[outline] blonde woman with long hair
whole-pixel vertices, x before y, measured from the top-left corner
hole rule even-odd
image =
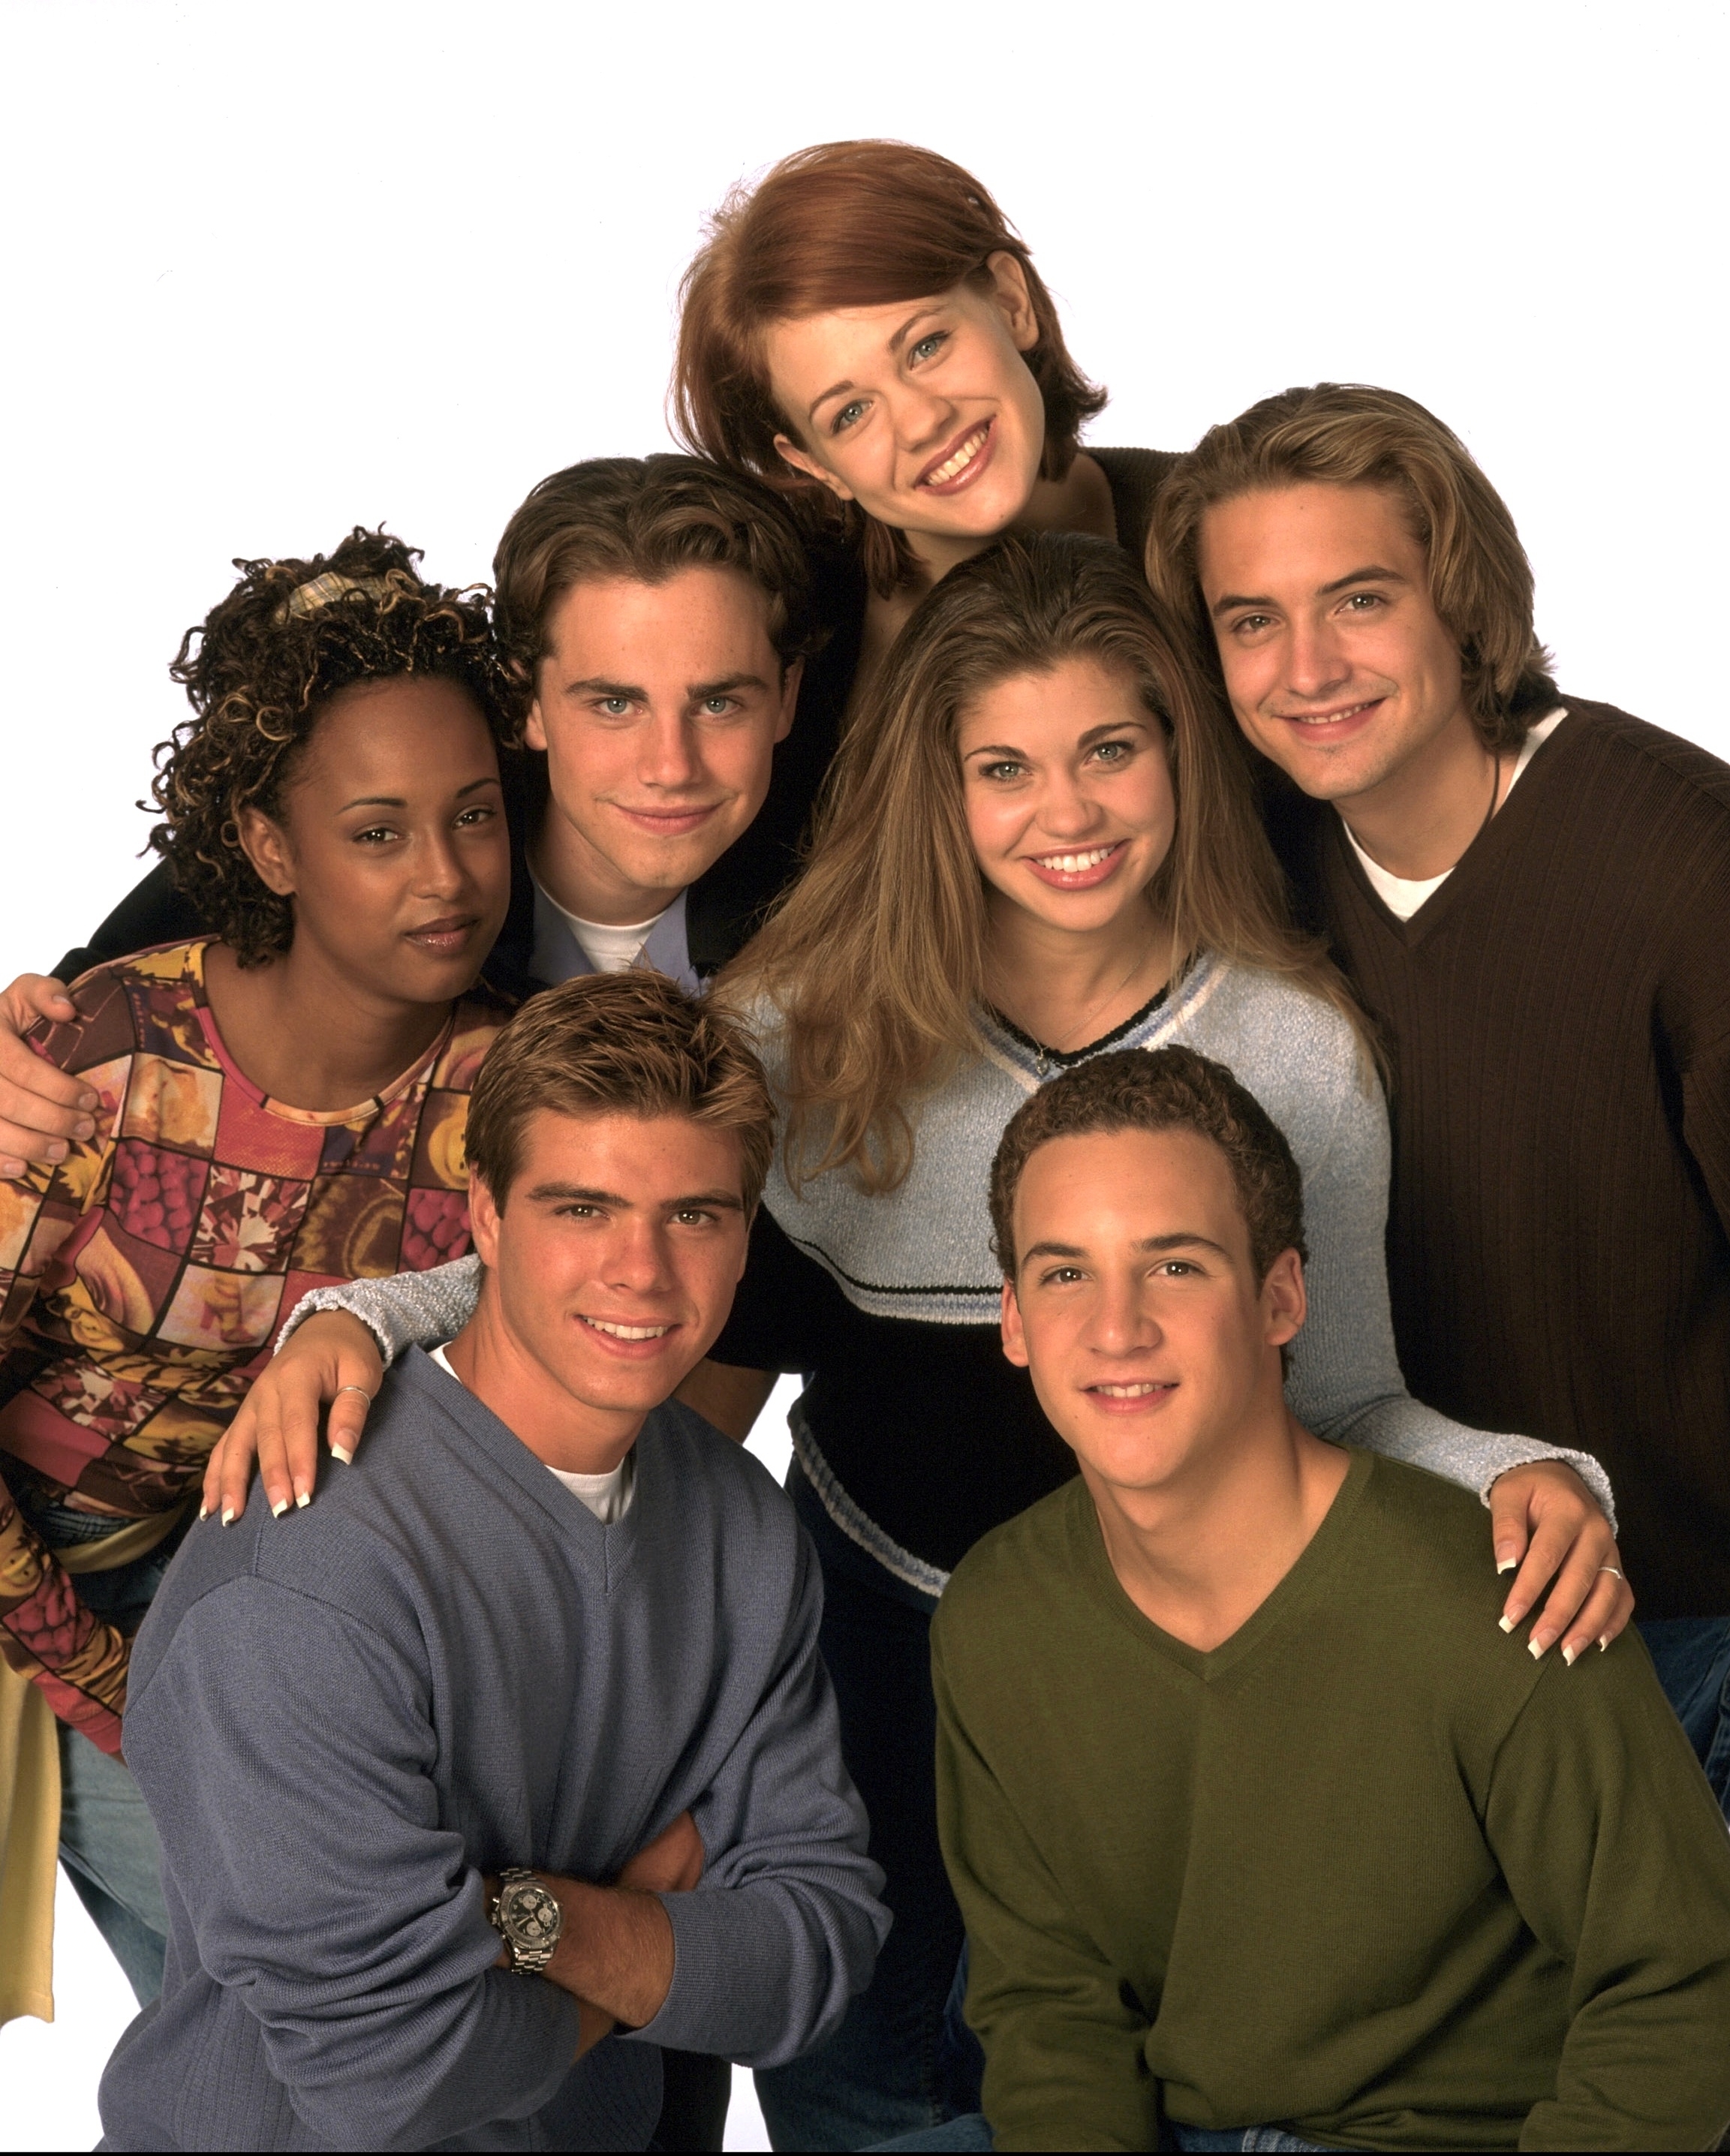
[[[817,2052],[759,2076],[764,2110],[778,2148],[856,2148],[978,2106],[976,2071],[944,2015],[963,1938],[937,1843],[927,1626],[949,1570],[977,1538],[1067,1480],[1075,1466],[998,1338],[1001,1277],[990,1244],[988,1168],[1009,1116],[1047,1078],[1103,1050],[1185,1043],[1229,1065],[1283,1128],[1304,1174],[1311,1319],[1291,1349],[1290,1400],[1309,1429],[1419,1464],[1496,1496],[1496,1550],[1532,1548],[1509,1601],[1522,1613],[1560,1565],[1543,1625],[1562,1629],[1613,1552],[1607,1483],[1587,1456],[1463,1428],[1408,1397],[1392,1346],[1383,1254],[1389,1138],[1371,1043],[1324,957],[1292,935],[1240,751],[1130,561],[1107,541],[1050,534],[1009,538],[949,573],[921,602],[870,690],[835,769],[806,872],[717,989],[752,1014],[782,1101],[783,1133],[732,1318],[685,1397],[742,1437],[778,1370],[805,1373],[790,1487],[825,1567],[824,1650],[837,1688],[848,1767],[865,1799],[896,1922],[870,1989]],[[388,1348],[449,1337],[473,1304],[473,1266],[336,1291]],[[303,1394],[377,1379],[377,1358],[319,1320],[285,1357]]]

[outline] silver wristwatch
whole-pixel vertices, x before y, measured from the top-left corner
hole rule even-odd
[[[500,1890],[489,1911],[490,1921],[503,1938],[514,1973],[530,1974],[543,1972],[552,1958],[561,1934],[562,1914],[557,1900],[530,1869],[512,1866],[500,1873]]]

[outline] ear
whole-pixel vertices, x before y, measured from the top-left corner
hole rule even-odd
[[[531,701],[524,725],[523,742],[529,749],[545,752],[548,750],[549,743],[540,700],[537,693]]]
[[[1015,1288],[1013,1281],[1004,1281],[1001,1293],[1000,1319],[1003,1349],[1007,1359],[1018,1367],[1027,1368],[1030,1365]]]
[[[1014,254],[1002,249],[987,257],[985,266],[993,277],[993,294],[1017,349],[1025,353],[1039,341],[1040,329],[1023,262]]]
[[[802,682],[804,661],[799,657],[792,661],[784,670],[782,685],[782,703],[773,740],[778,743],[788,737],[793,724],[798,692]]]
[[[249,861],[267,888],[280,898],[293,896],[296,884],[292,848],[287,834],[277,823],[256,807],[242,808],[235,820],[239,844]]]
[[[774,447],[783,461],[795,470],[824,485],[840,501],[851,502],[855,497],[843,480],[784,434],[778,434],[774,439]]]
[[[1270,1268],[1261,1290],[1261,1303],[1268,1325],[1265,1337],[1270,1346],[1284,1347],[1301,1331],[1306,1317],[1306,1296],[1302,1265],[1296,1250],[1289,1249],[1279,1254]]]
[[[469,1209],[473,1247],[489,1271],[496,1267],[501,1215],[490,1187],[474,1167],[469,1169]]]

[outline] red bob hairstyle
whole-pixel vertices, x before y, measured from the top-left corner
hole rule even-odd
[[[1081,425],[1104,408],[1106,393],[1087,380],[1067,352],[1054,302],[1023,243],[986,189],[963,169],[934,152],[893,141],[868,140],[815,146],[787,157],[753,187],[741,184],[724,202],[680,285],[680,321],[671,399],[675,429],[694,452],[750,473],[831,514],[841,511],[873,585],[887,594],[912,567],[906,539],[786,465],[774,448],[774,436],[798,431],[776,408],[769,383],[763,334],[773,323],[835,311],[933,297],[968,280],[988,288],[988,257],[1004,251],[1022,264],[1038,326],[1038,340],[1024,357],[1043,396],[1047,430],[1041,477],[1062,479],[1076,454]]]

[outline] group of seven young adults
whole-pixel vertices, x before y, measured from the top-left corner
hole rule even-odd
[[[494,610],[424,583],[399,543],[358,531],[327,558],[253,565],[176,663],[195,707],[158,773],[160,867],[52,982],[15,983],[0,1044],[7,1281],[0,1589],[16,2010],[39,2010],[54,1841],[144,2004],[103,2085],[111,2146],[718,2146],[727,2058],[751,2063],[776,2146],[1708,2146],[1730,2120],[1730,773],[1702,751],[1555,688],[1533,629],[1531,575],[1506,508],[1445,426],[1393,392],[1327,386],[1270,398],[1180,457],[1080,448],[1105,398],[1078,371],[1028,252],[976,181],[931,152],[867,142],[804,151],[726,205],[685,282],[675,401],[694,455],[579,465],[535,488],[500,543]],[[738,1447],[780,1371],[803,1373],[787,1504]]]

